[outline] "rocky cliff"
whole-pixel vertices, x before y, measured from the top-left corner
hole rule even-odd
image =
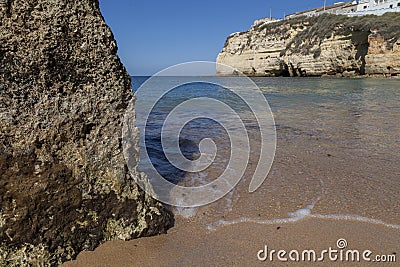
[[[358,75],[383,76],[393,76],[400,75],[400,29],[398,25],[400,13],[388,13],[380,17],[376,16],[351,17],[331,15],[324,15],[309,18],[305,17],[271,23],[262,20],[256,21],[248,31],[234,34],[228,37],[222,52],[218,55],[217,62],[223,64],[229,65],[250,76],[321,76],[326,75],[345,76],[349,77]],[[232,73],[226,73],[221,69],[217,69],[217,75],[232,75]]]
[[[98,0],[69,1],[65,0],[0,0],[0,209],[0,266],[43,266],[56,265],[74,258],[81,250],[91,250],[106,240],[121,239],[126,240],[138,237],[164,233],[170,224],[170,215],[160,204],[149,197],[135,185],[134,178],[138,173],[128,173],[123,154],[121,142],[122,123],[124,114],[132,95],[130,78],[116,54],[117,45],[99,10]]]

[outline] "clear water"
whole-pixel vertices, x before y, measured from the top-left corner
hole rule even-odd
[[[320,216],[350,216],[380,220],[394,224],[400,224],[400,80],[392,79],[350,79],[290,78],[254,78],[253,80],[262,91],[273,111],[276,123],[278,142],[277,154],[274,165],[268,179],[260,190],[250,196],[246,191],[247,187],[239,186],[217,205],[201,209],[201,214],[196,210],[177,209],[177,212],[187,216],[206,216],[210,213],[214,213],[209,222],[215,221],[223,215],[224,219],[253,218],[268,220],[287,217],[307,207],[307,215],[317,211]],[[188,159],[196,159],[199,155],[198,143],[205,138],[211,138],[217,143],[218,154],[211,168],[204,172],[194,174],[182,172],[170,164],[164,155],[160,140],[161,127],[168,113],[177,105],[188,99],[205,96],[222,100],[236,110],[241,116],[252,140],[252,154],[251,163],[257,162],[258,152],[257,147],[260,138],[255,120],[248,108],[234,95],[227,90],[218,86],[200,83],[195,83],[180,87],[165,96],[156,106],[150,117],[146,139],[146,148],[157,171],[173,183],[194,186],[205,184],[219,175],[225,168],[230,149],[225,130],[212,120],[206,119],[198,119],[187,124],[181,133],[180,146],[183,153]],[[134,92],[149,77],[132,77]],[[164,77],[165,82],[175,77]],[[216,81],[229,78],[212,78]],[[250,165],[248,172],[254,171]]]

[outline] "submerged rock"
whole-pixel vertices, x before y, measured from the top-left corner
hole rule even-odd
[[[163,206],[145,194],[134,182],[139,172],[129,173],[124,159],[121,142],[121,135],[124,113],[133,96],[129,76],[116,54],[117,46],[111,31],[100,13],[98,1],[92,0],[71,1],[35,0],[1,0],[0,5],[0,216],[0,266],[41,265],[56,265],[74,258],[81,250],[92,250],[106,240],[121,239],[126,240],[139,237],[165,233],[172,218]]]

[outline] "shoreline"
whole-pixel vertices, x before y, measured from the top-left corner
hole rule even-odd
[[[176,226],[170,229],[167,234],[158,236],[127,241],[111,241],[102,245],[93,252],[82,252],[76,260],[64,264],[65,267],[82,266],[141,266],[184,266],[190,264],[191,266],[212,265],[223,266],[227,265],[236,266],[264,266],[269,263],[284,265],[284,262],[279,262],[276,257],[274,260],[259,261],[257,257],[258,252],[266,246],[271,250],[314,250],[318,252],[330,248],[337,249],[336,244],[339,239],[347,240],[349,250],[371,250],[374,255],[394,255],[397,261],[400,248],[400,230],[379,225],[375,225],[364,222],[340,221],[332,219],[312,218],[305,218],[297,222],[279,223],[271,225],[262,225],[254,223],[246,223],[220,227],[214,231],[207,231],[203,225],[189,220],[185,220],[179,217]],[[366,262],[334,262],[324,257],[323,265],[339,264],[352,264],[352,266],[365,266]],[[308,262],[290,262],[290,263],[299,266]],[[396,263],[386,263],[385,266],[396,266]]]
[[[270,250],[314,250],[318,252],[331,248],[336,249],[336,244],[339,239],[346,239],[350,250],[370,250],[376,255],[396,255],[397,263],[400,250],[400,225],[396,214],[397,204],[392,202],[392,206],[376,201],[378,196],[387,191],[375,187],[374,192],[368,191],[357,197],[346,198],[346,191],[356,195],[362,193],[362,187],[369,188],[373,185],[365,181],[361,185],[346,175],[352,172],[369,171],[366,164],[371,165],[370,159],[357,152],[351,153],[320,139],[293,140],[281,129],[281,137],[278,141],[278,149],[275,162],[264,186],[253,194],[241,194],[238,199],[233,198],[233,210],[226,213],[219,208],[226,207],[224,198],[217,204],[199,208],[196,215],[190,218],[185,218],[179,215],[175,215],[175,225],[164,235],[127,241],[111,241],[102,245],[93,252],[81,252],[76,259],[63,265],[67,267],[82,266],[259,266],[271,265],[284,267],[287,262],[269,261],[259,261],[256,254],[267,245]],[[335,262],[325,259],[321,265],[326,266],[349,264],[353,266],[365,266],[366,262],[352,263]],[[237,187],[238,192],[245,192],[248,186],[244,183]],[[290,262],[290,265],[303,266],[309,262]],[[208,230],[213,224],[219,226],[214,230]],[[397,266],[396,263],[388,263],[384,266]],[[358,160],[358,165],[351,164],[353,160]],[[332,170],[332,165],[341,167]]]
[[[315,250],[319,252],[331,248],[335,249],[339,239],[345,239],[350,250],[370,250],[376,255],[398,255],[400,248],[400,239],[398,185],[398,150],[394,149],[397,141],[396,109],[389,113],[389,108],[396,106],[398,93],[391,83],[373,82],[362,82],[362,88],[353,82],[333,82],[319,89],[320,82],[308,83],[287,81],[284,86],[264,91],[271,94],[271,106],[275,111],[275,120],[277,127],[277,149],[273,166],[263,186],[253,193],[248,193],[248,184],[258,159],[257,152],[252,153],[249,162],[249,168],[242,182],[236,186],[233,194],[207,206],[198,208],[193,213],[191,209],[176,210],[175,214],[195,215],[189,218],[176,215],[174,227],[165,235],[128,241],[113,241],[103,244],[93,252],[82,252],[77,259],[63,266],[245,266],[288,265],[277,261],[259,261],[256,254],[267,245],[270,250]],[[345,263],[326,260],[321,265],[340,265]],[[252,144],[258,148],[258,139],[252,131]],[[263,88],[270,86],[270,80],[258,84]],[[211,177],[219,173],[216,169],[206,172]],[[308,265],[303,262],[289,262],[295,266]],[[350,266],[365,266],[366,262],[361,262]],[[394,262],[386,266],[397,266]],[[225,158],[223,152],[220,157]]]

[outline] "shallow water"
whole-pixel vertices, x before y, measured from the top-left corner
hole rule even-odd
[[[208,97],[218,99],[235,109],[244,123],[251,141],[251,156],[245,175],[239,184],[221,200],[204,207],[196,208],[173,208],[175,214],[190,217],[211,229],[223,224],[246,222],[273,222],[277,220],[294,220],[308,216],[368,221],[396,227],[400,224],[400,125],[400,80],[380,79],[254,78],[253,80],[262,91],[271,106],[275,120],[278,138],[276,155],[272,169],[263,185],[254,193],[248,193],[248,184],[259,158],[260,133],[254,117],[247,106],[236,96],[222,87],[201,83],[192,83],[180,87],[165,96],[155,107],[147,123],[146,146],[140,149],[147,149],[151,160],[157,171],[174,184],[189,186],[199,186],[207,184],[221,175],[227,165],[231,149],[226,130],[213,120],[203,118],[192,121],[185,126],[180,133],[179,144],[183,154],[188,160],[195,160],[200,156],[199,143],[205,138],[211,138],[217,146],[217,154],[211,166],[205,170],[197,173],[190,173],[180,170],[168,162],[161,144],[161,128],[168,114],[180,103],[198,97]],[[145,81],[147,77],[133,77],[134,91]],[[159,83],[169,83],[168,79],[179,79],[175,77],[162,77]],[[218,83],[230,78],[211,78],[214,82]],[[140,104],[136,109],[140,117]],[[142,164],[139,169],[146,172]],[[145,126],[139,123],[139,127]]]

